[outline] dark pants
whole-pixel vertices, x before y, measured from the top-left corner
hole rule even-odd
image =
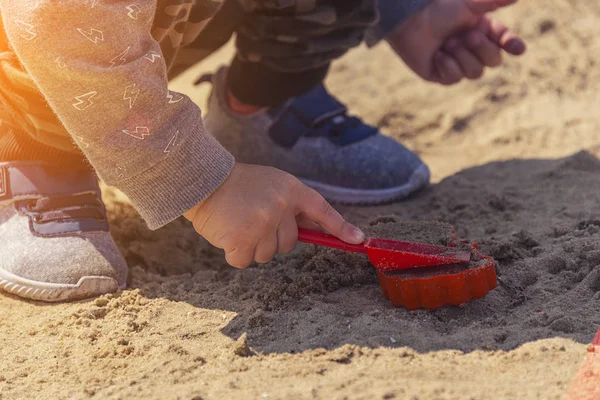
[[[341,56],[349,49],[358,45],[363,41],[366,30],[375,24],[377,17],[374,0],[322,0],[315,2],[298,0],[291,6],[275,10],[271,9],[257,10],[245,15],[243,21],[237,28],[237,53],[229,71],[229,86],[233,95],[243,102],[259,106],[275,106],[292,97],[297,96],[309,90],[321,82],[327,74],[331,61]],[[309,7],[314,6],[312,10],[302,12],[302,6]]]

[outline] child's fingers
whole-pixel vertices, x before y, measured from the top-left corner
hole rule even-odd
[[[510,31],[504,24],[494,19],[489,19],[489,29],[488,37],[505,51],[510,54],[515,55],[522,55],[526,50],[526,46],[523,40]]]
[[[225,251],[225,256],[227,263],[233,267],[241,269],[246,268],[252,263],[254,254],[254,249],[250,247],[236,247],[232,249]]]
[[[272,260],[278,249],[278,236],[276,231],[272,233],[267,235],[262,236],[257,245],[255,249],[253,259],[258,263],[263,264],[268,262]]]
[[[296,220],[293,215],[287,213],[283,218],[278,228],[277,233],[277,253],[286,254],[294,250],[297,244],[298,238],[298,228]]]
[[[442,51],[438,51],[434,57],[434,63],[440,77],[440,83],[444,85],[450,85],[455,84],[461,81],[463,77],[462,70],[458,64],[453,58]]]
[[[517,2],[517,0],[467,0],[466,4],[470,11],[476,14],[483,14],[494,11],[500,8],[513,4]]]
[[[465,42],[472,53],[487,67],[496,67],[502,64],[502,53],[500,47],[492,41],[479,30],[475,30],[467,35]]]
[[[484,70],[484,66],[480,60],[473,54],[457,39],[449,39],[444,46],[444,50],[453,57],[458,64],[464,76],[469,79],[479,79],[483,74]]]
[[[321,226],[326,231],[331,234],[348,243],[357,244],[364,242],[364,233],[354,226],[344,220],[342,216],[319,194],[314,190],[306,186],[304,186],[299,194],[296,210],[296,215],[302,214],[305,217]]]

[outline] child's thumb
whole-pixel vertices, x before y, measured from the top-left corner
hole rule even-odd
[[[359,229],[346,221],[322,196],[312,189],[304,187],[298,198],[296,210],[296,214],[301,214],[310,220],[318,224],[328,233],[348,243],[355,244],[359,244],[363,242],[365,238],[364,233]]]

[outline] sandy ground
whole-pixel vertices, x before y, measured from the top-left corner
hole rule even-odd
[[[350,105],[353,111],[415,149],[431,166],[436,184],[407,202],[372,208],[340,208],[349,219],[372,230],[406,221],[444,221],[455,227],[460,237],[479,240],[483,252],[497,258],[500,285],[486,297],[468,305],[430,312],[395,309],[383,298],[372,269],[362,259],[307,247],[267,265],[238,272],[226,266],[220,253],[202,241],[183,220],[157,231],[149,232],[119,192],[105,191],[114,235],[131,267],[130,290],[89,301],[57,306],[32,303],[0,295],[0,399],[62,398],[207,399],[233,398],[412,399],[559,399],[566,391],[600,322],[600,162],[595,156],[600,155],[600,67],[596,56],[600,53],[600,5],[584,0],[525,1],[501,14],[529,41],[530,51],[522,60],[513,60],[476,83],[468,83],[449,89],[424,84],[411,75],[386,47],[356,50],[335,65],[329,80],[330,89]],[[203,104],[208,88],[191,88],[194,78],[228,59],[231,49],[225,49],[198,68],[182,76],[173,86]]]

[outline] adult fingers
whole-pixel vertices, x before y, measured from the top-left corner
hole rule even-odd
[[[502,64],[502,53],[500,47],[492,41],[480,31],[473,31],[468,34],[465,41],[468,48],[486,67],[496,67]]]
[[[484,70],[484,66],[477,56],[476,56],[470,51],[457,39],[449,39],[444,46],[444,50],[453,57],[458,64],[464,76],[469,79],[479,79],[483,74]]]
[[[288,214],[284,217],[279,226],[277,232],[277,252],[281,254],[286,254],[290,252],[295,249],[298,239],[298,228],[295,217]]]
[[[443,51],[438,51],[434,57],[434,64],[440,78],[440,83],[444,85],[450,85],[455,84],[461,81],[464,76],[460,67],[457,61]]]
[[[268,235],[263,236],[256,246],[253,257],[256,262],[262,264],[266,263],[272,260],[274,256],[277,252],[278,246],[278,236],[276,232],[274,232]]]
[[[354,226],[347,222],[343,218],[322,196],[312,189],[303,185],[299,194],[296,209],[296,215],[302,214],[305,217],[321,226],[326,231],[331,234],[348,243],[357,244],[364,242],[364,233]]]
[[[526,45],[524,41],[512,32],[503,24],[497,20],[489,18],[489,30],[488,37],[506,52],[513,55],[522,55],[526,50]]]

